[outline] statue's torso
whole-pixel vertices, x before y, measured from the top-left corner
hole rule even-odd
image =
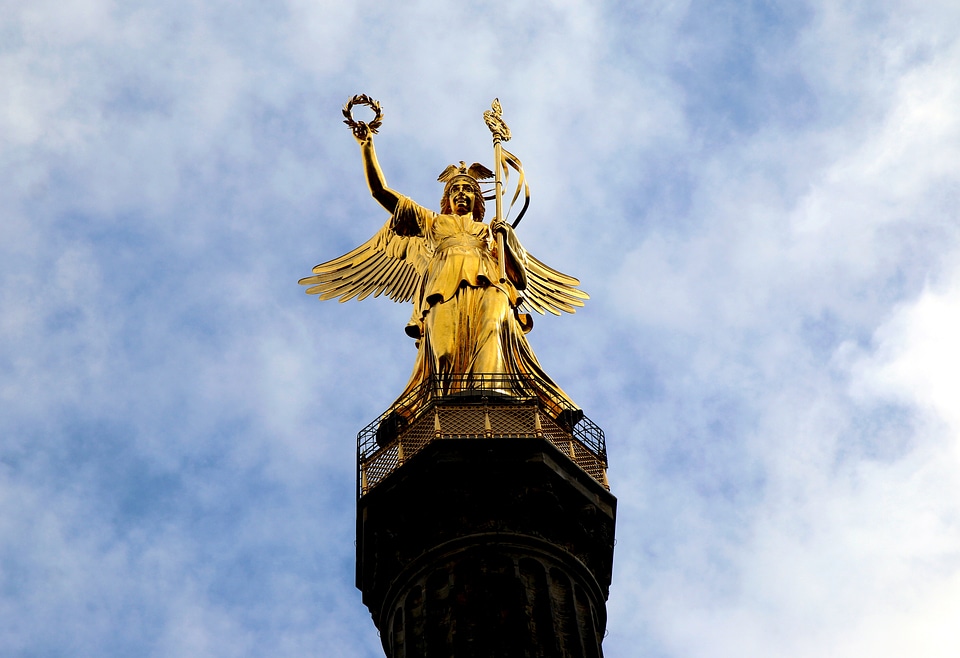
[[[473,287],[482,287],[498,280],[498,267],[491,251],[488,225],[473,220],[471,215],[461,216],[441,214],[429,218],[424,227],[425,237],[433,248],[433,254],[424,283],[424,298],[434,303],[441,300],[446,301],[453,297],[462,282]]]

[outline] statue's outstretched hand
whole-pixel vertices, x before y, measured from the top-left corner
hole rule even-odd
[[[351,130],[355,138],[361,145],[367,143],[378,130],[382,123],[383,112],[379,102],[364,94],[360,94],[352,97],[342,109],[342,113],[344,117],[344,122]],[[369,107],[374,113],[374,118],[371,122],[357,121],[352,117],[352,110],[354,106],[359,104]]]
[[[508,224],[501,219],[497,218],[491,221],[490,228],[491,232],[495,233],[500,232],[506,235],[507,231]]]
[[[359,144],[363,144],[372,139],[372,134],[367,124],[361,120],[355,124],[357,125],[351,127],[352,134]]]

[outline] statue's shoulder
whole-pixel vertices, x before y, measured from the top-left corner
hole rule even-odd
[[[397,234],[404,236],[420,235],[429,230],[434,223],[437,213],[417,203],[409,197],[401,195],[394,210],[390,225]]]

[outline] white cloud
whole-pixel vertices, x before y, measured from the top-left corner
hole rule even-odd
[[[859,354],[854,363],[854,390],[859,394],[892,399],[927,412],[933,425],[940,423],[948,434],[960,467],[960,414],[956,402],[960,397],[960,346],[956,337],[960,334],[960,254],[949,260],[951,270],[929,283],[917,299],[899,306],[874,335],[874,350],[869,354]]]

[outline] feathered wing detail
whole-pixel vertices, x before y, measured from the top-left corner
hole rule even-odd
[[[437,181],[446,183],[459,175],[467,175],[478,181],[484,181],[494,177],[494,172],[481,163],[475,162],[468,168],[464,161],[460,161],[460,165],[448,165],[438,177]]]
[[[478,181],[482,181],[494,178],[494,172],[482,164],[475,161],[468,169],[467,173]]]
[[[540,261],[527,252],[526,259],[527,287],[522,293],[523,300],[520,306],[521,310],[532,310],[542,315],[546,312],[559,316],[561,312],[575,313],[576,307],[584,307],[584,300],[589,299],[589,295],[578,288],[579,280],[553,269]]]
[[[460,168],[455,165],[451,164],[446,167],[440,174],[437,180],[440,182],[446,182],[450,180],[460,172]],[[461,164],[465,169],[465,163],[461,160]]]
[[[317,294],[321,300],[338,298],[341,303],[354,298],[362,300],[371,295],[377,297],[384,294],[393,301],[400,302],[411,301],[418,289],[431,255],[423,239],[418,236],[402,236],[393,231],[389,221],[369,240],[346,254],[313,267],[314,275],[303,278],[298,283],[309,287],[304,291],[308,294]]]

